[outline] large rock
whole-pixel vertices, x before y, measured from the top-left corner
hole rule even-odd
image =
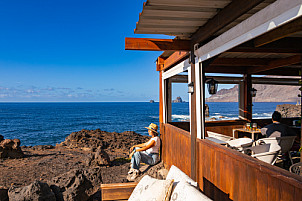
[[[90,154],[87,160],[87,166],[91,166],[95,165],[100,166],[106,165],[104,166],[110,165],[110,158],[108,154],[103,149],[99,147],[96,151],[96,152]]]
[[[8,194],[9,200],[16,201],[56,201],[55,195],[50,188],[47,183],[43,183],[39,181],[36,181],[31,184],[27,186],[23,187],[12,187],[9,189]]]
[[[102,182],[101,174],[101,170],[98,166],[87,170],[73,170],[52,179],[49,183],[50,187],[55,194],[57,201],[85,201],[89,199],[89,197],[96,193],[99,189],[100,185]]]
[[[276,110],[277,111],[281,113],[283,119],[284,118],[297,117],[301,117],[301,105],[287,104],[283,104],[281,105],[277,105]]]
[[[94,130],[82,130],[78,132],[74,132],[70,134],[70,135],[66,137],[65,141],[56,146],[61,146],[74,149],[75,148],[81,149],[85,151],[94,152],[100,147],[110,155],[112,161],[115,157],[120,158],[124,157],[128,157],[129,153],[129,148],[134,145],[143,143],[148,141],[151,137],[140,135],[132,131],[127,131],[120,133],[115,132],[109,133],[111,132],[102,131],[99,129]]]
[[[12,139],[14,140],[8,139],[2,139],[0,142],[0,158],[22,158],[24,155],[20,147],[20,143],[21,144],[19,139]]]

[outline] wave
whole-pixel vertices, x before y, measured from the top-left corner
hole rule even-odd
[[[190,115],[174,115],[176,114],[172,115],[172,120],[183,121],[189,121],[190,119]]]

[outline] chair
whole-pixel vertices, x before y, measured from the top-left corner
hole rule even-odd
[[[210,131],[207,131],[208,138],[209,137],[215,138],[220,140],[225,141],[233,140],[233,137],[232,137],[225,135]]]
[[[271,144],[273,143],[278,144],[281,148],[281,154],[288,153],[291,163],[292,165],[293,163],[293,161],[291,157],[290,150],[292,148],[294,141],[296,137],[297,136],[287,136],[283,137],[277,137],[263,138],[258,140],[257,142],[260,144],[263,142],[267,144]]]
[[[253,142],[254,141],[250,138],[240,138],[238,139],[227,141],[228,146],[229,146],[236,149],[240,150],[240,151],[247,147],[251,146]]]
[[[296,163],[292,165],[289,169],[289,171],[300,176],[302,176],[302,162],[298,162],[300,163]]]
[[[265,144],[252,147],[245,149],[245,151],[248,150],[252,151],[252,155],[251,156],[265,162],[273,165],[275,162],[279,153],[280,153],[281,147],[277,144],[275,143],[271,143],[273,144]]]

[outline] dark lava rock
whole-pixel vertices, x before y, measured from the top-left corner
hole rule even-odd
[[[99,166],[106,165],[104,166],[109,165],[110,165],[110,158],[108,154],[101,148],[99,147],[96,151],[95,153],[90,154],[90,155],[87,160],[87,166],[91,166],[95,165]]]
[[[85,170],[72,170],[66,173],[52,179],[49,183],[51,188],[55,194],[57,201],[85,201],[89,199],[89,197],[96,193],[99,189],[100,185],[102,182],[101,174],[101,170],[99,167],[96,167]]]
[[[51,145],[36,145],[38,146],[33,146],[32,149],[35,150],[41,150],[39,151],[49,149],[54,149],[55,147]]]
[[[9,201],[8,193],[8,189],[4,187],[1,187],[0,185],[0,201]]]
[[[22,158],[24,155],[20,147],[20,143],[21,144],[19,139],[12,139],[14,140],[9,139],[5,139],[0,142],[0,158]]]
[[[29,185],[30,186],[21,187],[15,188],[17,187],[11,187],[8,192],[9,200],[18,201],[56,201],[55,195],[50,188],[47,183],[43,183],[39,181],[36,181]]]
[[[159,179],[163,179],[162,176],[159,171],[163,169],[165,169],[163,162],[161,162],[153,166],[149,166],[145,171],[143,171],[141,175],[134,180],[137,182],[138,182],[146,175],[148,175],[154,178]]]
[[[300,105],[288,104],[283,104],[281,105],[277,105],[276,110],[277,111],[281,113],[282,118],[299,117],[301,116],[301,107]]]
[[[0,135],[0,143],[3,139],[4,141],[4,136]]]
[[[147,136],[143,136],[132,131],[127,131],[120,133],[115,132],[109,133],[111,132],[101,131],[100,129],[92,130],[83,130],[76,132],[71,133],[68,137],[66,137],[65,141],[56,146],[60,146],[70,148],[78,148],[89,151],[93,151],[98,149],[99,147],[106,151],[110,156],[117,157],[128,157],[130,147],[136,144],[140,144],[148,141],[151,138]],[[110,158],[113,159],[115,158]]]

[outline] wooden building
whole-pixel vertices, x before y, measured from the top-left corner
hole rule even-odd
[[[252,99],[251,94],[252,84],[273,84],[300,85],[297,77],[302,68],[302,0],[147,0],[144,5],[135,30],[136,34],[162,34],[176,36],[172,39],[125,38],[125,48],[129,50],[165,51],[157,59],[156,67],[160,78],[160,130],[162,141],[162,159],[168,168],[174,164],[198,182],[202,191],[214,200],[302,200],[302,178],[278,167],[263,162],[205,139],[207,131],[214,131],[231,136],[232,129],[241,127],[247,122],[256,122],[261,126],[268,124],[270,120],[252,119]],[[207,73],[232,74],[239,75],[235,77],[224,76],[214,77],[220,83],[239,84],[239,120],[225,121],[205,121],[205,84],[208,79]],[[190,95],[190,122],[171,122],[171,84],[180,82],[192,85],[193,91]],[[287,76],[279,79],[260,78],[253,75],[270,75]]]

